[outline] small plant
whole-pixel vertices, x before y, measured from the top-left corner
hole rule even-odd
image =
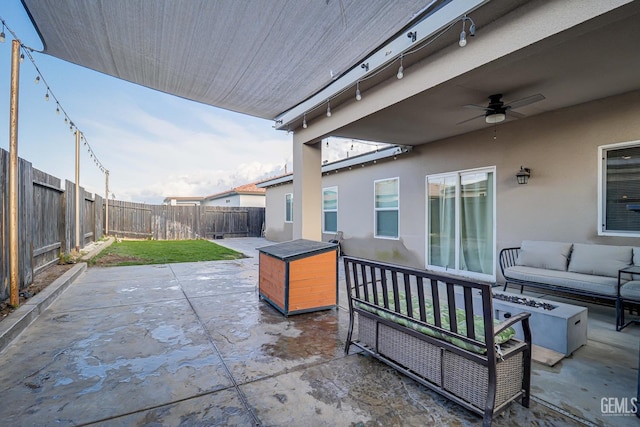
[[[60,265],[71,264],[75,264],[80,256],[80,255],[77,251],[73,250],[69,253],[66,253],[60,252],[59,257],[59,263]]]

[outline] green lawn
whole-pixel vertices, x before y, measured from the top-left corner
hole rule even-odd
[[[206,240],[157,241],[149,240],[131,241],[125,240],[119,242],[115,242],[89,261],[90,265],[105,266],[115,266],[138,265],[171,263],[225,260],[244,258],[243,254]]]

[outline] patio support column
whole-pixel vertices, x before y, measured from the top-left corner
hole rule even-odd
[[[321,178],[322,174],[321,167],[321,141],[312,142],[304,141],[294,132],[293,141],[293,239],[306,239],[316,241],[321,241],[321,197],[322,185]]]

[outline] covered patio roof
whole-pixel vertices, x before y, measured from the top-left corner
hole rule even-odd
[[[410,76],[412,68],[464,53],[474,62],[467,70],[451,69],[449,77],[391,102],[355,120],[330,126],[331,135],[409,145],[421,144],[488,127],[482,118],[461,123],[478,113],[462,107],[468,104],[487,105],[489,95],[502,93],[506,102],[541,93],[546,99],[518,110],[523,115],[533,115],[639,89],[640,56],[635,42],[640,38],[640,2],[615,0],[602,7],[601,16],[580,19],[582,12],[599,6],[576,1],[573,14],[560,19],[577,22],[563,31],[507,53],[488,58],[487,44],[498,48],[511,39],[527,39],[540,23],[529,25],[520,18],[546,8],[545,2],[521,0],[506,2],[433,0],[406,0],[308,1],[278,0],[263,2],[161,0],[150,2],[65,0],[49,2],[22,0],[43,40],[45,53],[116,77],[205,104],[276,121],[276,128],[293,131],[301,127],[303,118],[310,122],[324,118],[328,98],[334,111],[353,103],[357,80],[364,98],[370,90],[394,84],[400,54],[412,53],[404,57],[405,74]],[[467,15],[475,20],[477,36],[464,49],[458,46],[460,18]],[[381,52],[390,59],[367,71],[360,68]],[[417,42],[413,43],[405,36],[419,27]],[[432,37],[452,24],[458,23],[436,40]],[[430,19],[434,20],[427,35],[421,26]],[[508,22],[518,22],[517,28],[509,28]],[[444,10],[450,14],[437,21]]]

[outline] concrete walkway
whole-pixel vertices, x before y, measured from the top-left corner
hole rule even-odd
[[[270,243],[262,239],[243,238],[217,241],[251,256],[243,260],[109,268],[90,268],[83,273],[23,332],[0,353],[0,419],[3,426],[134,425],[346,426],[351,425],[411,426],[443,425],[480,426],[482,419],[368,357],[357,354],[343,355],[348,313],[342,308],[285,318],[257,296],[258,264],[256,248]],[[514,404],[493,422],[497,426],[566,426],[582,424],[533,401],[530,410]]]

